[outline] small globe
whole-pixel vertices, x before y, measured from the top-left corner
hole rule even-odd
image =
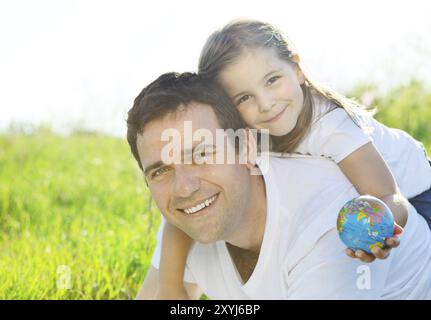
[[[337,230],[342,241],[346,246],[354,251],[360,249],[370,254],[372,248],[377,247],[383,248],[385,239],[394,235],[394,220],[391,211],[384,202],[372,196],[360,196],[349,201],[343,206],[339,213],[337,221]]]

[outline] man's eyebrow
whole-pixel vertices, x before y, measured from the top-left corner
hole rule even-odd
[[[194,142],[194,143],[191,148],[181,150],[183,151],[182,155],[187,155],[193,156],[194,152],[199,148],[203,148],[203,150],[207,150],[207,148],[210,148],[217,149],[215,144],[213,143],[205,143],[205,141],[200,141],[202,142],[197,141],[199,142]]]
[[[186,149],[184,150],[184,154],[193,154],[199,146],[200,147],[206,147],[204,148],[210,147],[214,148],[216,146],[212,143],[210,143],[198,142],[194,144],[191,149]]]
[[[195,149],[200,146],[203,147],[207,148],[208,147],[213,147],[214,149],[215,145],[213,143],[209,143],[197,142],[192,146],[191,150],[190,148],[183,151],[185,155],[186,154],[193,154],[194,151],[195,153]],[[164,165],[166,164],[163,161],[159,160],[153,163],[148,166],[144,167],[144,175],[146,175],[151,171]]]
[[[160,160],[158,161],[157,161],[144,168],[144,174],[146,175],[151,171],[155,169],[164,165],[164,163]]]
[[[268,77],[273,74],[282,71],[279,69],[275,69],[277,70],[273,70],[269,72],[263,77],[262,76],[262,80],[266,79]],[[237,94],[232,97],[232,100],[235,100],[237,97],[242,95],[245,94],[246,91],[243,91]]]

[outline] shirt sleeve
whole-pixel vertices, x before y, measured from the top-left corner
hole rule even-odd
[[[336,108],[323,116],[313,124],[309,136],[305,139],[303,147],[307,153],[316,156],[323,156],[338,163],[350,154],[362,146],[372,141],[371,137],[353,121],[344,109],[340,108]]]
[[[159,269],[160,263],[161,254],[163,238],[163,234],[164,226],[166,222],[165,218],[162,215],[162,219],[157,233],[156,240],[157,241],[155,249],[151,260],[151,264],[157,269]],[[188,263],[186,263],[186,265],[184,277],[184,281],[191,283],[196,283],[196,282],[192,274],[188,265]],[[190,253],[189,258],[191,255]]]
[[[338,238],[337,230],[335,228],[330,230],[320,238],[311,252],[306,256],[291,270],[284,273],[284,279],[287,285],[288,299],[380,299],[384,294],[384,288],[387,277],[391,256],[386,260],[377,260],[370,264],[363,263],[357,259],[353,259],[347,256],[344,251],[345,250]]]
[[[162,215],[162,219],[157,233],[156,240],[156,246],[152,257],[151,264],[157,269],[159,269],[160,260],[161,256],[161,250],[162,246],[163,234],[164,226],[166,222]]]

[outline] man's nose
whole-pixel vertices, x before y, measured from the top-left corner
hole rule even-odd
[[[258,102],[259,104],[259,110],[262,114],[263,113],[267,112],[272,109],[275,104],[275,100],[270,92],[262,92],[259,96]]]
[[[185,198],[189,197],[196,191],[200,188],[200,181],[193,169],[193,165],[187,164],[181,164],[176,167],[175,172],[175,195],[178,197]]]

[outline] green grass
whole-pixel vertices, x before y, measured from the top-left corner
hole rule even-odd
[[[137,166],[131,156],[127,143],[123,140],[94,135],[74,135],[70,137],[61,137],[46,133],[32,135],[4,135],[0,137],[0,299],[129,299],[134,298],[145,275],[155,243],[155,231],[160,219],[157,211],[152,215],[148,206],[149,195]],[[71,290],[58,289],[57,282],[64,278],[65,272],[60,270],[63,265],[70,269]]]
[[[132,157],[125,139],[117,139],[99,135],[77,134],[67,137],[57,136],[44,129],[33,135],[17,134],[0,134],[0,299],[133,299],[136,295],[148,269],[155,244],[155,235],[161,216],[155,207],[153,215],[148,205],[149,194],[137,165]],[[374,102],[379,108],[378,119],[386,124],[406,130],[427,145],[429,151],[431,144],[431,93],[416,81],[406,86],[395,89],[384,97],[376,97]],[[61,289],[56,284],[64,278],[63,265],[70,270],[70,289]],[[363,87],[355,91],[357,98],[368,88]]]

